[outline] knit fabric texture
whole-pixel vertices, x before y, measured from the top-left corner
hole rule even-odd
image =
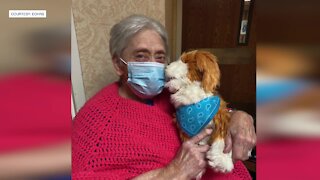
[[[165,166],[173,160],[181,144],[176,126],[172,119],[174,108],[169,101],[169,94],[165,91],[153,99],[153,105],[146,104],[129,99],[126,99],[119,96],[118,91],[119,87],[118,83],[113,83],[103,89],[87,102],[75,117],[73,125],[72,144],[72,179],[129,179],[154,169],[160,168]],[[235,169],[230,173],[226,174],[216,173],[208,168],[205,175],[202,179],[251,179],[250,175],[243,164],[240,161],[235,164]]]

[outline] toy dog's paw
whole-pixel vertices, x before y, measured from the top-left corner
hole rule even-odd
[[[212,161],[209,160],[208,162],[209,166],[211,166],[215,171],[225,173],[231,172],[233,170],[234,166],[232,160],[231,162],[227,162],[223,161],[220,159],[216,159]]]
[[[210,149],[207,153],[208,164],[216,171],[225,173],[230,172],[232,171],[234,167],[232,159],[232,152],[228,153],[227,154],[223,153],[224,147],[224,140],[222,139],[218,139],[211,145]]]

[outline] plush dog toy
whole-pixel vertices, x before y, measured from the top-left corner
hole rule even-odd
[[[213,132],[210,136],[199,143],[200,144],[207,144],[211,146],[206,156],[208,160],[208,164],[215,170],[221,172],[230,172],[233,168],[232,156],[231,153],[225,154],[223,152],[225,146],[224,139],[227,134],[227,130],[230,120],[230,116],[227,110],[226,103],[218,94],[216,89],[219,85],[220,77],[220,71],[217,62],[217,58],[212,54],[205,51],[196,50],[184,53],[183,53],[180,59],[169,64],[166,69],[166,76],[167,80],[166,86],[172,94],[171,95],[171,101],[176,109],[176,115],[175,120],[177,123],[180,130],[180,135],[183,142],[197,134],[203,129],[209,126],[213,127]],[[201,179],[202,174],[200,176]]]

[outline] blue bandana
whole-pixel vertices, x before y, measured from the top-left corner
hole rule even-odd
[[[198,102],[198,103],[188,105],[179,107],[177,110],[176,115],[177,120],[181,129],[190,137],[191,137],[197,134],[211,121],[214,116],[218,111],[220,106],[220,98],[217,96],[212,96]]]

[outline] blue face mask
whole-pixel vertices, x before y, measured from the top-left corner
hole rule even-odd
[[[161,93],[164,87],[165,81],[164,69],[165,65],[160,63],[154,62],[125,62],[121,57],[120,60],[128,66],[128,79],[127,81],[132,88],[142,95],[141,98],[151,98]]]
[[[219,96],[212,96],[198,102],[198,103],[182,106],[177,109],[176,116],[178,122],[181,129],[190,137],[192,137],[200,132],[212,119],[215,116],[219,109],[220,105],[220,100]]]

